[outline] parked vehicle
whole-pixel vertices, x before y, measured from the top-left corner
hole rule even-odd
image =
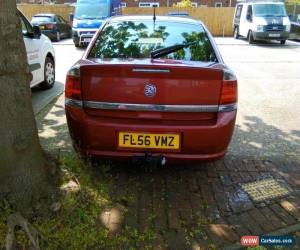
[[[283,2],[266,1],[248,1],[244,2],[240,2],[236,5],[236,9],[234,17],[233,24],[234,37],[237,39],[241,36],[246,37],[251,44],[258,40],[277,40],[284,44],[289,37],[290,27],[291,27],[289,19],[286,13],[285,6]]]
[[[29,68],[32,74],[33,78],[30,84],[31,87],[38,85],[43,89],[48,89],[54,86],[55,80],[55,56],[54,49],[51,42],[48,37],[42,34],[38,26],[32,26],[23,14],[18,10],[17,15],[19,16],[22,27],[23,37],[26,49]]]
[[[117,15],[121,15],[121,4],[120,0],[78,0],[75,9],[74,15],[71,15],[71,19],[73,22],[73,40],[76,47],[83,46],[87,46],[96,32],[102,24],[106,18]]]
[[[67,74],[65,93],[65,107],[69,130],[75,146],[81,153],[98,157],[158,160],[163,164],[167,161],[205,160],[222,157],[225,153],[234,129],[237,110],[237,79],[233,72],[226,66],[210,33],[201,22],[189,18],[179,17],[163,17],[139,16],[135,17],[126,16],[112,18],[106,21],[87,49],[82,59],[73,66]]]
[[[31,21],[32,25],[34,25],[39,26],[42,33],[47,36],[53,41],[59,41],[63,38],[71,38],[72,36],[72,29],[70,24],[62,17],[58,15],[54,14],[36,14],[38,15],[34,15]]]
[[[290,39],[296,40],[300,40],[300,15],[299,13],[296,17],[291,19],[291,24]]]

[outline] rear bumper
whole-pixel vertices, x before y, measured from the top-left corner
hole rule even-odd
[[[212,122],[204,124],[197,124],[197,122],[192,122],[191,125],[174,121],[172,124],[165,124],[161,121],[152,121],[135,119],[113,118],[91,116],[86,114],[82,108],[66,105],[66,115],[70,134],[77,148],[83,153],[104,158],[123,159],[128,159],[134,156],[141,156],[146,153],[150,153],[154,155],[162,155],[166,157],[168,162],[180,162],[206,160],[216,159],[222,157],[225,153],[230,142],[234,128],[236,116],[236,111],[224,112],[219,112],[216,119]],[[118,148],[118,131],[142,132],[165,133],[180,133],[181,137],[181,148],[179,152],[138,149],[126,150]]]
[[[253,31],[253,36],[255,40],[287,40],[289,37],[289,32],[285,31],[271,31],[257,32]]]

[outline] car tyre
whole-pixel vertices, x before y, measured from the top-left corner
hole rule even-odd
[[[239,29],[240,28],[236,27],[234,29],[234,37],[235,39],[239,39],[240,35],[239,34]]]
[[[45,90],[48,89],[52,88],[55,82],[55,65],[53,59],[49,57],[46,57],[44,68],[44,81],[39,85],[41,89]]]
[[[252,31],[250,30],[248,34],[248,40],[249,44],[254,44],[255,40],[254,40]]]
[[[286,42],[286,40],[281,40],[280,43],[282,45],[284,45]]]

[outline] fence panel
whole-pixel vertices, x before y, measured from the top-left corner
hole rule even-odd
[[[234,8],[225,7],[219,8],[210,7],[190,8],[183,8],[173,7],[169,8],[165,7],[161,7],[156,9],[157,15],[166,15],[170,12],[188,12],[191,17],[201,20],[208,28],[214,36],[232,36],[232,23],[234,12]],[[70,6],[62,5],[49,5],[27,4],[19,4],[18,7],[25,15],[30,20],[33,15],[40,13],[52,13],[59,14],[67,20],[69,20],[69,14],[74,11],[74,7]],[[123,15],[153,15],[153,8],[130,8],[123,8]]]
[[[44,13],[54,13],[59,15],[63,17],[65,20],[69,21],[69,14],[73,12],[74,11],[74,7],[66,5],[60,4],[62,5],[57,4],[53,5],[45,4],[46,5],[38,4],[18,4],[18,9],[20,9],[25,16],[30,20],[35,14]]]
[[[214,36],[231,36],[233,31],[232,30],[232,22],[235,8],[224,7],[220,8],[209,7],[191,8],[183,8],[173,7],[169,8],[165,7],[160,7],[156,9],[156,15],[166,15],[171,12],[188,12],[191,17],[201,20],[207,27]],[[151,8],[123,8],[123,15],[153,15],[153,9]]]

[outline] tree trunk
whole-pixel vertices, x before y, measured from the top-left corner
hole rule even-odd
[[[32,106],[30,84],[31,76],[27,62],[27,57],[21,29],[20,21],[17,15],[16,1],[10,0],[0,0],[0,200],[6,199],[18,209],[24,212],[30,207],[32,201],[44,194],[45,194],[48,186],[46,162],[40,144]]]

